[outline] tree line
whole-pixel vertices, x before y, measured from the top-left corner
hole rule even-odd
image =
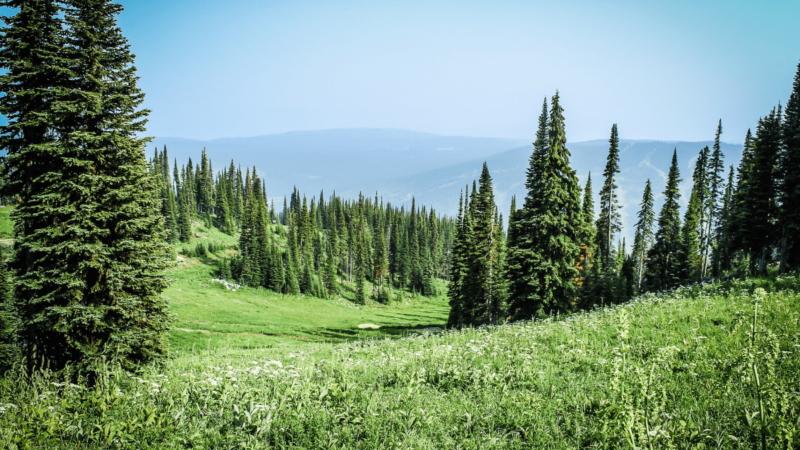
[[[246,286],[268,288],[278,293],[307,294],[322,298],[332,298],[340,294],[343,283],[354,283],[356,303],[366,302],[365,283],[371,283],[370,296],[377,301],[389,302],[392,288],[406,289],[427,296],[436,295],[434,279],[447,279],[449,275],[449,258],[454,226],[453,218],[438,217],[433,209],[419,208],[413,199],[410,209],[385,204],[376,194],[373,200],[360,195],[357,200],[346,200],[334,194],[326,198],[323,192],[309,200],[295,188],[290,197],[284,199],[282,211],[276,213],[274,202],[269,200],[264,179],[260,177],[255,167],[243,170],[232,161],[228,167],[214,174],[212,163],[203,149],[199,163],[193,164],[191,159],[179,168],[176,160],[171,172],[168,151],[166,147],[161,151],[156,149],[150,163],[150,170],[158,181],[167,242],[172,243],[192,241],[191,221],[199,221],[230,235],[239,234],[239,255],[220,262],[220,275]]]
[[[691,177],[692,189],[681,221],[679,186],[682,180],[675,150],[667,177],[663,205],[656,216],[652,183],[647,179],[636,216],[635,236],[629,253],[624,242],[617,239],[622,230],[616,180],[619,169],[619,136],[617,124],[612,125],[607,160],[599,193],[600,207],[595,211],[591,173],[582,189],[569,163],[570,153],[566,146],[563,111],[556,92],[549,107],[545,98],[526,176],[527,194],[519,210],[513,197],[507,232],[504,236],[502,213],[498,215],[488,168],[485,163],[478,183],[462,193],[455,229],[448,296],[451,308],[448,326],[472,326],[539,317],[624,301],[643,292],[665,290],[715,277],[765,273],[769,264],[774,263],[781,274],[799,267],[800,223],[800,64],[785,109],[779,105],[757,122],[756,132],[747,131],[740,165],[726,169],[720,141],[723,131],[721,119],[717,127],[713,146],[700,149]]]

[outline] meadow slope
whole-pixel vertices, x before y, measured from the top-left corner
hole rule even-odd
[[[335,344],[310,344],[293,349],[247,350],[228,349],[183,352],[163,366],[132,375],[113,370],[93,388],[38,375],[31,379],[20,373],[6,378],[0,386],[0,440],[8,448],[314,448],[371,449],[512,448],[760,448],[763,441],[770,448],[797,448],[800,437],[800,356],[800,279],[796,276],[736,281],[640,297],[630,303],[559,318],[435,334],[423,333],[402,338],[365,340]]]
[[[238,237],[228,235],[195,221],[193,227],[194,239],[189,243],[177,244],[177,263],[166,273],[172,282],[163,295],[170,301],[170,311],[174,316],[173,327],[169,334],[172,349],[179,352],[193,349],[244,349],[287,348],[314,342],[339,342],[372,337],[403,336],[421,329],[445,328],[449,312],[446,283],[441,280],[434,280],[438,295],[427,297],[399,289],[392,290],[393,301],[387,306],[367,298],[366,304],[354,304],[355,284],[342,280],[340,293],[334,299],[322,299],[307,295],[278,294],[269,289],[245,287],[230,289],[211,280],[218,278],[218,262],[238,253]],[[196,251],[198,245],[217,250],[198,257]],[[286,233],[275,232],[279,245],[283,245]],[[367,283],[367,292],[373,284]]]

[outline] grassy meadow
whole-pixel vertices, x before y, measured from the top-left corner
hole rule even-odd
[[[729,282],[640,297],[626,304],[563,317],[491,327],[358,340],[295,340],[263,349],[238,344],[211,348],[182,346],[169,362],[134,375],[113,369],[93,387],[41,375],[12,374],[0,384],[0,441],[8,448],[26,448],[361,449],[683,448],[799,448],[800,433],[800,278],[796,275]],[[267,300],[264,319],[257,319],[261,306],[254,293],[235,304],[255,318],[235,318],[233,309],[214,320],[239,333],[226,317],[255,327],[270,323],[316,336],[313,327],[295,326],[280,300]],[[367,310],[321,301],[308,309],[328,307],[331,322],[351,323],[379,318],[383,309]],[[225,293],[207,288],[172,301],[181,327],[190,324],[191,311]],[[177,280],[173,291],[196,281],[187,276]],[[194,265],[185,273],[206,279]],[[356,314],[332,316],[338,307]]]
[[[244,349],[288,348],[311,343],[340,342],[369,338],[407,335],[421,329],[445,328],[449,311],[445,283],[438,282],[438,297],[422,297],[400,290],[392,291],[395,299],[389,306],[370,301],[365,305],[353,304],[354,286],[346,282],[340,296],[330,300],[301,295],[281,295],[265,289],[244,287],[233,290],[212,281],[218,274],[217,264],[220,258],[229,257],[236,253],[237,239],[197,223],[194,227],[196,238],[191,243],[179,245],[177,263],[168,275],[172,280],[171,287],[163,294],[169,299],[175,322],[170,333],[171,348],[178,352],[202,349]],[[194,253],[198,244],[215,247],[220,250],[203,257],[185,256]]]

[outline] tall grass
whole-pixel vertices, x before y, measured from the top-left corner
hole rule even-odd
[[[501,326],[414,335],[401,339],[367,340],[335,345],[309,345],[281,352],[220,350],[186,352],[165,364],[134,375],[113,369],[93,387],[67,383],[46,374],[10,373],[0,384],[0,441],[8,448],[295,448],[390,449],[653,448],[797,448],[800,443],[800,288],[797,274],[766,280],[733,281],[643,296],[627,304],[563,317]]]

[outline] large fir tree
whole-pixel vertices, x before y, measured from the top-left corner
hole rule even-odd
[[[791,268],[798,268],[800,257],[797,253],[800,249],[800,196],[800,63],[794,78],[793,89],[785,108],[783,127],[783,150],[781,160],[781,172],[782,184],[780,194],[780,217],[781,251],[780,272],[784,273]]]
[[[580,187],[576,176],[569,164],[569,152],[566,145],[563,110],[557,92],[553,97],[547,127],[547,146],[542,158],[532,157],[526,186],[528,191],[523,208],[515,215],[515,246],[509,249],[509,304],[511,312],[516,318],[530,318],[537,315],[574,309],[577,289],[575,264],[580,254],[579,244],[583,220],[581,210]]]
[[[621,231],[621,224],[620,207],[617,194],[616,175],[620,172],[619,165],[619,139],[617,125],[613,124],[609,141],[609,151],[606,166],[603,173],[604,183],[600,193],[600,213],[598,217],[596,226],[598,235],[597,244],[598,256],[602,262],[604,271],[609,269],[613,251],[614,234]]]
[[[663,193],[665,198],[658,220],[658,225],[654,240],[654,244],[648,252],[647,283],[649,289],[660,290],[673,287],[679,282],[680,277],[678,261],[676,255],[680,241],[681,226],[679,212],[679,205],[678,201],[680,197],[679,186],[681,181],[677,158],[677,150],[673,154],[671,166],[668,174],[666,187]]]
[[[642,290],[642,283],[645,271],[645,262],[648,251],[652,245],[653,239],[653,226],[655,221],[654,206],[654,199],[650,180],[648,179],[646,183],[642,198],[641,207],[637,215],[637,219],[635,234],[634,250],[633,254],[636,259],[638,277],[637,284],[637,289]]]
[[[702,274],[702,257],[700,253],[700,240],[698,232],[699,221],[699,217],[702,206],[699,200],[697,191],[693,189],[684,217],[684,222],[681,232],[679,244],[676,253],[679,269],[679,279],[683,282],[689,282],[696,281]]]
[[[722,124],[720,120],[716,131],[712,154],[708,162],[707,174],[708,182],[708,195],[704,206],[708,216],[706,225],[703,231],[703,239],[700,250],[702,255],[701,268],[701,276],[706,277],[711,260],[711,254],[713,250],[718,244],[715,239],[716,234],[714,232],[716,226],[719,219],[721,206],[720,203],[723,197],[725,188],[724,177],[724,155],[721,149],[721,144]]]
[[[755,138],[752,164],[748,176],[748,185],[742,217],[741,227],[744,247],[750,252],[751,270],[758,261],[758,272],[765,273],[767,260],[770,255],[769,248],[774,244],[777,237],[776,229],[777,207],[777,201],[776,169],[781,145],[781,112],[773,109],[771,113],[759,121]]]
[[[8,20],[3,39],[2,65],[10,69],[1,82],[6,93],[0,106],[10,123],[1,130],[13,177],[9,187],[20,196],[20,204],[14,216],[16,228],[15,256],[11,264],[17,275],[15,295],[21,307],[20,337],[28,363],[59,369],[70,363],[80,370],[95,372],[104,359],[114,359],[127,369],[166,355],[167,305],[161,294],[167,283],[163,275],[168,253],[163,226],[157,178],[148,173],[143,147],[148,139],[138,137],[145,129],[147,110],[138,109],[145,97],[136,85],[137,79],[131,52],[115,21],[122,7],[107,0],[67,0],[64,15],[65,33],[57,31],[56,12],[52,2],[34,2],[24,5],[16,17]],[[19,24],[31,22],[17,20],[33,11],[51,29],[52,35],[26,48],[47,52],[55,42],[64,46],[59,61],[67,70],[51,79],[40,79],[37,87],[16,76],[16,69],[32,62],[29,56],[13,52]],[[36,124],[47,133],[24,132],[30,118],[18,102],[32,91],[49,106],[37,115]],[[60,90],[63,73],[69,73],[68,90]],[[6,6],[20,6],[21,2],[6,2]],[[53,35],[64,36],[61,42]]]

